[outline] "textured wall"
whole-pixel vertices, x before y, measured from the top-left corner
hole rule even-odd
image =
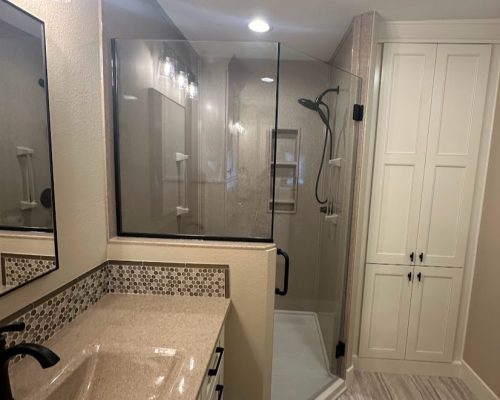
[[[69,2],[26,0],[15,0],[13,3],[46,22],[48,82],[54,157],[54,170],[58,236],[60,269],[53,273],[5,296],[0,299],[0,318],[6,316],[106,260],[107,226],[106,222],[105,157],[101,94],[101,74],[99,20],[99,2],[95,0],[76,0]]]
[[[195,241],[139,239],[129,240],[123,238],[114,240],[109,244],[108,253],[110,259],[121,260],[130,260],[139,259],[147,261],[157,261],[221,264],[229,265],[229,277],[231,308],[226,325],[225,379],[226,385],[224,392],[227,399],[250,400],[270,400],[271,390],[271,383],[274,295],[276,255],[273,245],[259,244],[253,245],[224,242],[214,243]]]
[[[500,101],[497,101],[496,111],[484,199],[478,247],[467,329],[467,333],[463,358],[496,394],[500,397],[500,315],[498,309],[500,302],[500,292],[497,285],[500,280],[500,265],[498,261],[498,249],[500,233],[500,181],[498,177],[500,170]]]

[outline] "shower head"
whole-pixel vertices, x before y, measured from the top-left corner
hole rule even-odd
[[[298,98],[298,103],[303,106],[313,111],[318,111],[319,109],[319,103],[316,102],[309,99],[301,98],[299,100]]]
[[[329,117],[326,116],[324,112],[320,107],[320,105],[324,105],[328,110],[328,106],[320,100],[321,101],[313,101],[309,99],[301,98],[299,100],[298,98],[298,103],[303,106],[310,110],[314,111],[318,113],[321,119],[326,126],[329,126]]]

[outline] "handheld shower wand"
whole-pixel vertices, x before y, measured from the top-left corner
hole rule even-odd
[[[319,204],[327,204],[328,198],[322,201],[319,197],[319,183],[321,175],[329,136],[330,138],[329,157],[332,158],[333,150],[333,133],[330,124],[330,110],[328,105],[323,100],[324,96],[329,93],[332,92],[339,94],[340,90],[339,85],[335,88],[328,88],[318,95],[314,101],[303,98],[298,99],[299,104],[313,111],[317,112],[325,126],[325,137],[321,161],[316,180],[315,191],[315,195],[316,199]],[[322,105],[326,110],[326,115],[321,107]]]

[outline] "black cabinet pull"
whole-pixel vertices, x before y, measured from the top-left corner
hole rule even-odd
[[[421,282],[422,274],[420,271],[417,275],[418,281]]]
[[[420,262],[423,262],[424,254],[422,251],[419,255]]]
[[[284,296],[286,295],[288,291],[289,279],[289,268],[290,262],[288,254],[281,249],[277,248],[277,255],[283,256],[285,260],[284,282],[283,291],[279,288],[275,288],[275,294],[279,295]]]
[[[414,261],[414,257],[415,255],[413,251],[409,256],[412,263]]]
[[[411,282],[412,280],[412,272],[409,272],[408,275],[408,281]]]
[[[224,348],[220,347],[217,347],[215,351],[215,353],[219,356],[216,365],[216,367],[214,368],[209,369],[208,374],[208,376],[216,376],[219,370],[222,359],[223,358]]]
[[[224,389],[224,385],[218,384],[217,383],[215,390],[217,392],[219,392],[217,399],[217,400],[221,400],[222,398],[223,391]]]

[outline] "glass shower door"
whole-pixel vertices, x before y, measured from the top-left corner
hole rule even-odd
[[[290,259],[288,292],[286,296],[276,296],[273,372],[273,400],[311,399],[334,382],[341,374],[340,365],[343,335],[345,288],[349,249],[357,139],[357,127],[353,117],[353,107],[358,101],[360,78],[287,47],[281,46],[276,168],[281,167],[281,173],[276,175],[276,195],[274,234],[275,244],[289,254]],[[278,258],[276,283],[283,283],[284,261]]]

